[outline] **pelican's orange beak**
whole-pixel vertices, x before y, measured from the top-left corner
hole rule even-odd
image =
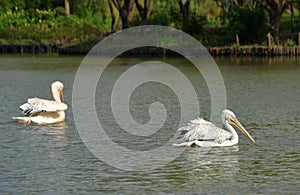
[[[231,121],[230,119],[229,124],[231,124],[238,128],[243,134],[247,137],[254,143],[255,143],[255,141],[252,137],[238,120],[237,118],[233,117],[231,117]]]

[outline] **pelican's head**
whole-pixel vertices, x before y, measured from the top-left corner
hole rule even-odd
[[[59,101],[64,102],[64,99],[63,92],[62,92],[64,87],[63,83],[59,81],[56,81],[52,83],[51,87],[53,96],[56,101]]]
[[[254,143],[255,143],[255,141],[252,137],[241,124],[238,120],[233,112],[227,109],[225,109],[222,113],[222,118],[223,124],[228,123],[226,124],[232,125],[236,127],[247,137]]]

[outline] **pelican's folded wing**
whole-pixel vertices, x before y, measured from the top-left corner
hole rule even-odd
[[[205,140],[209,140],[218,142],[220,141],[229,139],[232,135],[231,133],[224,130],[216,126],[212,123],[201,118],[196,118],[198,119],[191,120],[189,124],[178,129],[180,131],[184,132],[184,134],[182,137],[182,141]]]
[[[24,114],[26,116],[33,116],[40,112],[53,112],[66,110],[68,107],[66,104],[58,102],[51,100],[47,100],[36,98],[31,98],[27,100],[29,101],[28,102],[20,106],[21,111],[22,109],[22,114]]]

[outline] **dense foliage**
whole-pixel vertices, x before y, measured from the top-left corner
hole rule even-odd
[[[165,25],[183,30],[195,37],[205,45],[210,46],[235,44],[236,34],[238,34],[241,44],[262,44],[266,43],[266,36],[268,32],[277,37],[275,29],[276,25],[270,18],[272,9],[267,3],[263,4],[264,1],[228,0],[117,0],[4,0],[0,0],[0,44],[23,43],[54,43],[65,45],[76,44],[95,39],[100,39],[107,34],[120,30],[125,27],[147,24]],[[293,44],[297,43],[297,33],[300,29],[299,4],[295,1],[273,0],[275,2],[280,2],[282,6],[280,10],[274,8],[279,13],[280,37],[280,43],[284,43]],[[70,14],[67,10],[66,3],[68,3]],[[275,41],[279,42],[276,37]]]

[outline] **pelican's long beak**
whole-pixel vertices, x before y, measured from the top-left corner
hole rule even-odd
[[[231,117],[231,119],[228,123],[235,126],[247,137],[254,143],[255,143],[255,141],[252,137],[241,124],[238,120],[237,118],[233,117]]]
[[[61,102],[64,103],[64,98],[62,90],[59,90],[61,99]]]

